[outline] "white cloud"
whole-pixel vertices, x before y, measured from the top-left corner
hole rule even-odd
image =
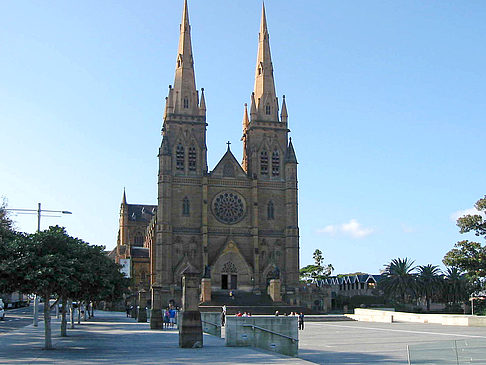
[[[416,229],[413,227],[403,223],[402,222],[401,227],[403,232],[406,233],[412,233],[416,232]]]
[[[460,210],[459,210],[455,212],[450,215],[450,219],[455,222],[457,219],[466,215],[480,215],[484,218],[486,218],[486,214],[485,216],[484,212],[480,212],[475,208],[468,208],[470,209]]]
[[[370,228],[366,228],[361,225],[356,219],[352,219],[347,223],[336,225],[329,225],[317,230],[317,233],[333,234],[341,233],[350,236],[354,238],[363,238],[373,233],[374,233],[374,229]]]

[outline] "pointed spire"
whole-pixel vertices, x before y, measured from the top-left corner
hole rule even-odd
[[[288,115],[287,111],[285,95],[283,95],[282,107],[281,116],[281,120],[283,123],[287,123],[288,119]]]
[[[127,204],[126,196],[125,187],[124,188],[123,193],[122,204],[125,205]]]
[[[206,106],[204,92],[204,88],[201,88],[201,97],[200,104],[199,108],[201,116],[206,114]]]
[[[247,109],[247,105],[245,102],[244,106],[243,127],[243,135],[241,139],[243,142],[243,153],[242,166],[245,172],[247,172],[248,168],[248,164],[247,143],[247,132],[249,125],[248,113]]]
[[[183,14],[180,26],[180,35],[176,65],[174,88],[176,92],[175,108],[174,113],[193,113],[196,109],[198,102],[196,98],[196,89],[194,67],[190,30],[187,0],[184,0]]]
[[[285,162],[288,163],[293,163],[298,164],[294,148],[292,143],[292,139],[290,138],[289,144],[285,155]]]
[[[251,121],[256,120],[257,116],[257,111],[256,107],[254,91],[251,95],[251,99],[250,114]]]
[[[254,90],[255,98],[258,102],[257,106],[258,120],[271,121],[278,122],[278,104],[276,96],[272,65],[268,31],[264,3],[262,5],[262,14],[260,28],[256,67]]]
[[[245,134],[248,128],[249,122],[247,107],[247,105],[245,102],[244,107],[243,125],[243,133]]]

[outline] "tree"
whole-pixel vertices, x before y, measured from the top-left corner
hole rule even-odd
[[[313,254],[313,258],[316,264],[312,265],[308,265],[300,269],[300,274],[301,280],[305,281],[309,283],[315,283],[319,280],[322,280],[330,276],[334,270],[334,268],[331,263],[324,267],[324,258],[322,252],[318,249],[316,249]]]
[[[392,260],[389,264],[385,266],[385,269],[382,275],[384,276],[379,285],[387,297],[400,299],[402,303],[406,303],[407,299],[415,296],[417,287],[415,278],[415,274],[413,274],[414,266],[413,267],[414,262],[407,258],[402,259],[398,258]]]
[[[8,239],[8,240],[12,239],[15,235],[14,227],[13,222],[10,218],[7,209],[7,202],[5,198],[4,199],[3,197],[2,202],[0,205],[0,243]]]
[[[45,348],[52,350],[50,314],[51,307],[49,301],[52,295],[59,296],[64,304],[67,299],[85,300],[116,300],[127,290],[127,282],[119,271],[119,266],[113,262],[104,254],[102,246],[91,246],[79,239],[69,236],[63,228],[57,226],[31,235],[19,234],[12,240],[6,242],[0,246],[0,290],[9,292],[18,291],[33,293],[41,296],[44,300]],[[63,304],[63,321],[65,324],[65,308]]]
[[[475,286],[475,290],[479,290],[484,287],[484,283],[486,275],[486,247],[481,244],[482,243],[466,240],[455,243],[454,248],[447,252],[442,262],[447,266],[456,267],[465,272],[468,278]],[[486,220],[479,213],[474,215],[468,215],[461,217],[457,220],[457,225],[460,229],[460,233],[474,232],[476,236],[486,239]],[[475,205],[476,209],[480,212],[486,212],[486,196],[478,200]]]
[[[441,271],[437,265],[427,264],[429,265],[422,265],[417,267],[418,272],[417,279],[417,289],[418,293],[424,297],[426,301],[427,311],[430,311],[430,306],[431,298],[435,295],[439,294],[442,288],[441,287],[442,282]]]
[[[465,275],[456,267],[447,267],[444,278],[444,289],[443,293],[444,301],[453,308],[460,302],[468,301],[471,289],[471,286]]]

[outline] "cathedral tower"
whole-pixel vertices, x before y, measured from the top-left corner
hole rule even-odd
[[[213,170],[208,171],[206,140],[206,106],[203,88],[199,94],[196,86],[187,0],[184,1],[178,49],[176,60],[174,85],[170,86],[165,106],[161,145],[159,149],[158,204],[151,254],[152,300],[152,328],[160,328],[160,310],[170,302],[179,303],[181,295],[181,274],[190,265],[205,274],[206,283],[210,282],[213,296],[227,299],[229,290],[265,296],[270,279],[280,279],[285,300],[294,305],[298,286],[299,241],[297,206],[297,162],[292,143],[288,140],[287,107],[283,97],[281,114],[276,94],[265,8],[262,8],[254,86],[249,111],[245,104],[243,119],[243,161],[241,165],[232,154],[229,143],[227,150]]]

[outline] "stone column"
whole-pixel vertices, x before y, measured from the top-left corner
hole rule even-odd
[[[198,308],[199,302],[199,291],[200,273],[190,264],[182,273],[183,290],[182,301],[182,311],[179,316],[179,346],[183,348],[198,348],[203,347],[203,335],[202,330],[201,315]]]
[[[151,306],[150,329],[163,329],[162,304],[162,295],[160,286],[153,285],[151,289]]]
[[[138,322],[147,322],[147,313],[146,309],[147,303],[147,292],[145,289],[141,289],[138,294],[139,294],[138,303],[139,303],[137,319]]]
[[[276,302],[280,302],[282,301],[281,292],[280,293],[281,286],[280,279],[271,279],[269,285],[268,289],[268,293],[273,301]]]
[[[209,278],[202,278],[201,283],[201,302],[210,302],[211,300],[211,295],[212,291],[211,286],[211,279]]]

